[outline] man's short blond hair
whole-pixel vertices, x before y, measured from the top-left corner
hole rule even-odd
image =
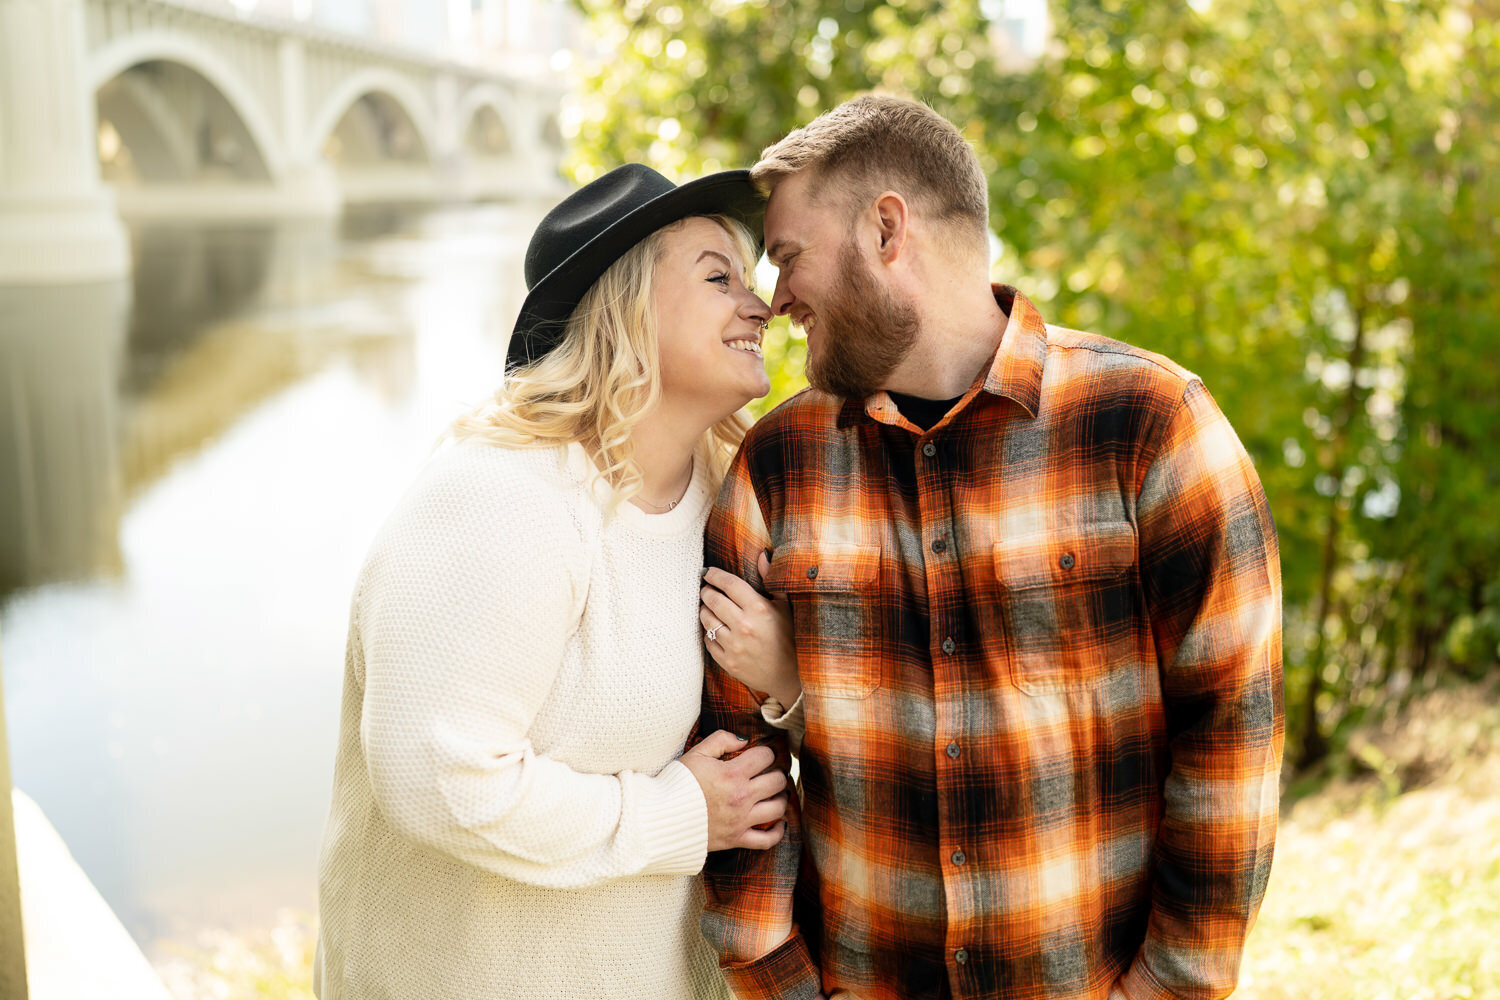
[[[845,195],[851,209],[857,211],[884,190],[895,190],[924,215],[987,240],[988,224],[987,185],[976,153],[954,125],[925,104],[889,95],[870,94],[842,103],[764,150],[751,171],[752,180],[768,195],[785,177],[812,170],[814,192],[832,185]]]

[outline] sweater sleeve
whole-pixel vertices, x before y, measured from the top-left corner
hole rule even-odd
[[[589,557],[565,493],[525,464],[507,460],[478,444],[459,447],[435,460],[383,530],[365,572],[355,608],[365,668],[361,739],[374,800],[397,835],[481,870],[553,889],[579,887],[634,874],[696,874],[707,855],[707,808],[699,786],[685,766],[675,760],[658,773],[584,774],[536,751],[527,735],[557,678],[567,638],[579,621],[587,586]]]

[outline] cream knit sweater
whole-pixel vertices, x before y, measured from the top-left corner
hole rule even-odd
[[[555,998],[689,1000],[729,996],[699,925],[707,834],[706,803],[695,780],[677,758],[697,716],[703,675],[698,603],[702,535],[711,497],[701,469],[674,511],[651,516],[626,503],[606,523],[601,485],[588,483],[592,465],[581,448],[521,451],[465,441],[435,455],[376,538],[357,585],[352,610],[333,798],[319,865],[321,929],[314,983],[322,1000]]]

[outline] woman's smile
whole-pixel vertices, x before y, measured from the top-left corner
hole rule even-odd
[[[739,352],[751,354],[757,357],[762,357],[762,350],[760,344],[757,340],[741,339],[726,342],[726,346]]]

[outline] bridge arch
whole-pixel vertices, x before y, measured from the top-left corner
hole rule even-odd
[[[256,94],[232,69],[226,68],[224,59],[210,47],[176,32],[153,30],[123,36],[103,47],[88,60],[88,84],[91,93],[97,94],[106,84],[135,66],[154,61],[177,63],[193,71],[218,90],[245,127],[273,182],[280,178],[287,162],[286,151],[277,138],[277,133]]]
[[[313,160],[321,156],[324,145],[346,113],[363,97],[373,94],[383,95],[393,101],[407,116],[415,130],[425,159],[435,163],[440,146],[438,142],[434,115],[427,100],[417,87],[400,74],[381,68],[372,67],[355,72],[342,82],[324,101],[312,119],[303,149],[304,155]]]
[[[526,123],[521,114],[515,96],[496,84],[488,83],[471,88],[460,99],[455,109],[454,120],[457,131],[455,148],[463,148],[476,117],[488,110],[494,113],[504,130],[508,145],[505,155],[514,155],[524,151],[527,135]]]
[[[543,115],[539,127],[538,137],[543,146],[550,150],[560,153],[566,146],[566,140],[563,134],[559,116],[554,110]]]

